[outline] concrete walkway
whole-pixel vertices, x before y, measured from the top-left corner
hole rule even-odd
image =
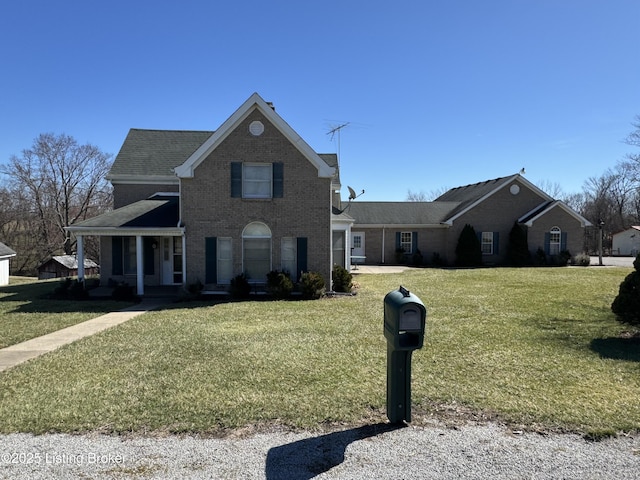
[[[0,372],[54,350],[62,346],[120,324],[146,312],[163,306],[170,301],[160,298],[148,298],[137,304],[119,311],[109,313],[101,316],[24,342],[0,349]]]

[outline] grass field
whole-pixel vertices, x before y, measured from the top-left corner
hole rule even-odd
[[[39,281],[32,277],[11,277],[9,286],[0,287],[0,348],[16,344],[93,318],[107,312],[123,308],[131,304],[125,304],[109,300],[93,301],[53,301],[46,298],[58,285],[60,281]]]
[[[412,355],[413,424],[429,423],[436,418],[452,423],[476,418],[503,421],[522,428],[573,431],[596,435],[640,430],[640,345],[613,316],[609,307],[629,268],[539,268],[535,269],[415,270],[401,274],[356,276],[360,288],[357,296],[311,301],[252,301],[237,303],[182,303],[138,317],[127,323],[0,374],[0,431],[59,432],[103,431],[111,433],[159,431],[217,433],[231,428],[278,425],[310,429],[336,424],[353,425],[380,421],[385,418],[386,345],[383,333],[383,295],[402,284],[421,298],[428,310],[425,347]]]

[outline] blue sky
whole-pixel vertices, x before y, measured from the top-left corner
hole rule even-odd
[[[330,129],[348,122],[340,134],[342,184],[367,192],[360,200],[405,200],[408,190],[425,193],[513,174],[525,166],[530,182],[559,184],[566,193],[578,192],[587,178],[599,175],[634,150],[623,142],[640,110],[640,68],[637,33],[640,17],[638,0],[534,0],[288,1],[139,0],[79,1],[21,0],[0,5],[0,163],[29,147],[41,132],[64,133],[116,155],[129,128],[214,130],[254,92],[274,103],[277,111],[318,153],[337,152],[337,135],[331,140]]]

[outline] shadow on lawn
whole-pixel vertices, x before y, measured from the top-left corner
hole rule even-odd
[[[0,287],[0,303],[9,302],[19,304],[8,313],[56,313],[79,312],[93,312],[101,314],[125,308],[129,303],[118,302],[105,298],[73,301],[69,300],[56,300],[49,297],[60,283],[60,281],[44,280],[30,283],[21,283]],[[3,308],[0,304],[0,312]]]
[[[593,351],[599,354],[601,358],[630,361],[635,362],[640,362],[640,336],[636,335],[593,339],[590,346]]]
[[[310,479],[327,471],[343,462],[346,449],[351,443],[405,427],[405,424],[395,424],[379,423],[301,440],[270,449],[267,455],[265,471],[267,480],[295,478],[303,480]]]

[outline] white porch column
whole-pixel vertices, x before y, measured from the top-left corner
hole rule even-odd
[[[186,253],[186,237],[183,233],[182,238],[182,284],[183,288],[185,288],[187,284],[187,279],[186,274],[187,276]]]
[[[137,287],[137,295],[144,295],[144,269],[143,254],[143,237],[138,235],[136,238],[136,265]]]
[[[77,250],[76,254],[78,267],[78,271],[77,278],[78,276],[78,281],[84,283],[85,279],[84,259],[83,236],[79,234],[76,238],[77,246]]]

